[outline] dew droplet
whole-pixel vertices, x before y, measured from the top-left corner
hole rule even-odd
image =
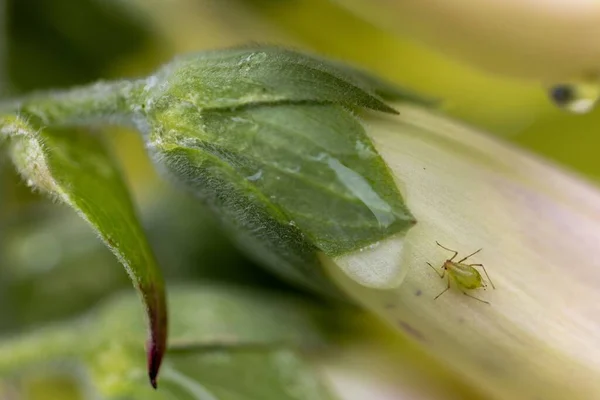
[[[400,235],[396,235],[372,244],[353,252],[333,258],[332,262],[348,276],[353,280],[363,286],[380,289],[390,289],[397,288],[403,281],[406,276],[408,270],[408,266],[405,259],[402,255],[405,247],[404,236]]]
[[[596,105],[600,96],[600,81],[595,79],[587,81],[573,82],[567,83],[563,83],[552,86],[549,90],[549,96],[555,105],[562,109],[573,113],[580,114],[590,112]]]

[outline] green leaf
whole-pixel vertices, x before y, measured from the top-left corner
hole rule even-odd
[[[124,266],[142,297],[148,318],[150,337],[148,348],[148,365],[151,382],[155,379],[165,349],[166,337],[166,308],[163,281],[152,252],[137,218],[126,186],[119,171],[101,139],[96,135],[70,131],[66,132],[52,129],[34,129],[31,119],[28,123],[21,117],[5,117],[0,121],[3,135],[9,138],[12,160],[29,185],[45,192],[70,206],[85,220],[89,223]]]
[[[296,102],[330,102],[357,107],[364,107],[383,112],[396,113],[390,106],[386,105],[376,93],[369,80],[365,79],[366,74],[358,74],[311,56],[281,48],[264,46],[266,47],[248,47],[209,51],[189,55],[177,58],[148,79],[145,89],[148,97],[147,106],[156,107],[156,101],[165,107],[171,107],[173,102],[188,101],[190,105],[203,109],[242,107],[248,105],[267,103]]]
[[[300,53],[273,47],[220,50],[195,54],[175,60],[148,79],[137,95],[138,106],[132,106],[139,114],[134,122],[144,132],[154,159],[176,181],[181,182],[211,206],[243,249],[276,272],[323,292],[339,294],[324,274],[317,256],[320,251],[333,258],[376,243],[393,235],[405,233],[416,222],[405,206],[393,177],[373,146],[362,125],[346,107],[366,107],[389,112],[375,93],[385,85],[363,72]]]
[[[326,337],[342,313],[315,303],[281,294],[242,288],[214,285],[171,287],[169,301],[171,311],[169,352],[163,366],[160,390],[154,391],[149,388],[140,361],[145,357],[136,339],[144,326],[137,310],[137,300],[130,295],[119,296],[108,302],[84,319],[38,331],[31,335],[22,335],[0,343],[0,377],[7,377],[16,372],[44,363],[69,359],[79,359],[91,380],[91,386],[105,399],[216,399],[223,400],[260,399],[303,400],[333,399],[309,363],[303,360],[304,352],[324,349],[327,344]]]
[[[316,104],[256,105],[237,110],[212,110],[190,113],[188,108],[174,106],[162,114],[151,114],[155,120],[149,142],[155,159],[168,170],[173,177],[181,181],[212,206],[229,227],[239,243],[265,264],[312,287],[320,287],[332,292],[328,279],[323,275],[315,256],[318,251],[335,256],[367,246],[394,234],[401,233],[412,227],[415,221],[405,206],[393,178],[357,119],[341,106]]]

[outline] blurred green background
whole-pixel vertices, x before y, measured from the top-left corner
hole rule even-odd
[[[571,115],[554,107],[546,97],[546,88],[537,82],[517,80],[491,75],[424,47],[409,38],[402,38],[387,32],[327,0],[76,0],[0,0],[2,36],[0,46],[0,95],[4,98],[35,90],[76,85],[96,80],[147,74],[177,53],[234,45],[253,41],[283,44],[306,49],[363,66],[390,80],[444,101],[444,110],[451,115],[558,163],[596,182],[600,179],[600,163],[596,154],[599,138],[600,112],[594,111],[585,115]],[[86,225],[71,211],[34,193],[16,176],[5,156],[0,161],[0,337],[79,314],[112,292],[131,287],[126,274]],[[208,279],[299,290],[291,287],[264,272],[251,261],[244,258],[218,230],[214,221],[191,198],[158,179],[144,152],[136,133],[122,129],[106,129],[106,133],[121,161],[159,260],[168,281]],[[21,383],[0,383],[0,397],[14,393],[14,398],[37,399],[76,398],[77,391],[68,379],[34,376]]]

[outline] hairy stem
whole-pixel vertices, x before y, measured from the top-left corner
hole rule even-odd
[[[101,82],[64,91],[52,91],[36,93],[14,100],[0,103],[0,115],[10,115],[18,114],[30,119],[34,119],[42,126],[55,125],[78,125],[102,122],[109,123],[127,124],[133,111],[135,104],[139,104],[139,96],[144,86],[145,80],[135,80],[131,81],[124,80],[112,82]]]

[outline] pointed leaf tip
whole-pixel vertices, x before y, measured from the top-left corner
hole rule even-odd
[[[147,307],[147,314],[149,318],[149,330],[150,335],[147,346],[147,364],[149,380],[153,388],[157,389],[157,379],[162,360],[166,351],[167,331],[167,308],[164,288],[162,285],[158,286],[152,284],[150,285],[141,285],[139,289],[143,292],[144,301]]]
[[[155,389],[157,389],[157,378],[161,363],[164,352],[159,350],[158,344],[155,338],[151,338],[149,342],[147,350],[148,366],[148,374],[151,386]]]

